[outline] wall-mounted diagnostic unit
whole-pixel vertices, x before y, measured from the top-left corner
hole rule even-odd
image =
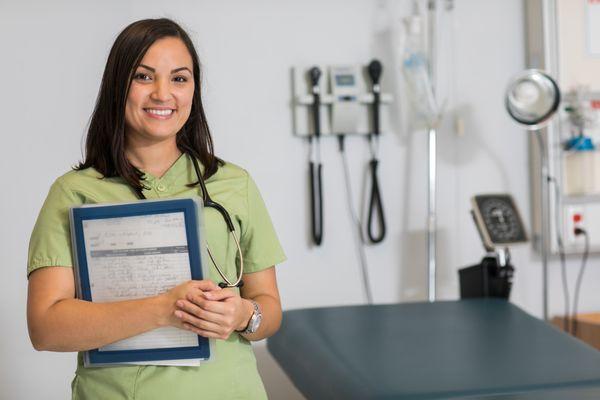
[[[368,271],[364,249],[365,243],[376,244],[382,242],[386,235],[386,225],[381,188],[378,177],[378,154],[380,134],[389,130],[389,111],[387,105],[392,102],[392,96],[382,90],[383,64],[377,60],[373,60],[367,65],[326,65],[297,66],[292,69],[293,92],[292,99],[294,134],[307,140],[309,144],[309,183],[311,218],[311,242],[315,247],[323,244],[326,231],[323,213],[325,197],[325,171],[321,158],[320,148],[322,139],[336,136],[344,167],[344,174],[348,197],[349,210],[356,229],[355,236],[367,302],[371,304],[372,298],[368,276]],[[368,216],[364,225],[359,217],[361,213],[356,211],[351,194],[349,172],[344,143],[346,135],[364,135],[368,140],[371,156],[369,163],[364,165],[369,169]]]
[[[372,89],[366,66],[360,65],[315,65],[313,66],[297,66],[292,69],[293,92],[292,99],[294,134],[303,137],[314,135],[315,129],[311,115],[314,98],[312,94],[312,86],[308,77],[310,69],[316,67],[323,73],[318,83],[320,94],[320,133],[323,137],[338,134],[358,134],[367,135],[372,132],[373,120],[373,114],[370,108],[375,99]],[[390,93],[381,92],[379,102],[380,127],[383,132],[390,131],[388,105],[392,103],[393,98]]]
[[[329,71],[332,100],[331,115],[331,128],[333,132],[352,132],[356,130],[360,122],[359,120],[362,106],[359,101],[359,97],[361,94],[358,83],[361,77],[359,67],[357,66],[331,66]]]

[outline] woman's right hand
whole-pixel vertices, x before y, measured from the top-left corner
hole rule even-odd
[[[186,299],[191,295],[196,295],[211,291],[222,290],[217,284],[209,280],[189,280],[175,287],[158,296],[162,305],[160,318],[161,322],[161,326],[172,326],[184,329],[181,318],[177,318],[174,313],[180,309],[176,307],[177,300]]]

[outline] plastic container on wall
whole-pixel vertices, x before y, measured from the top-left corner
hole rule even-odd
[[[564,154],[564,186],[565,194],[569,196],[575,196],[596,195],[600,194],[600,151],[596,150],[588,150],[586,151],[569,151]]]

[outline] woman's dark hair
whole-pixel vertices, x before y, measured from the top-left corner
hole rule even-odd
[[[215,157],[212,140],[202,104],[200,85],[201,80],[199,59],[190,37],[178,24],[168,18],[140,20],[129,25],[120,33],[112,47],[108,57],[95,107],[90,122],[86,140],[85,160],[73,168],[78,171],[92,166],[105,177],[120,176],[140,194],[144,186],[142,182],[144,173],[129,162],[125,155],[125,109],[129,88],[136,69],[150,46],[157,40],[168,37],[175,37],[181,39],[190,53],[193,63],[194,90],[190,116],[177,135],[176,140],[179,150],[199,159],[204,167],[204,178],[208,178],[216,172],[221,161]]]

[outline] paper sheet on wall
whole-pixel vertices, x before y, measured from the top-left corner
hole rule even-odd
[[[162,293],[191,278],[184,216],[183,212],[173,213],[89,220],[83,222],[85,241],[92,298],[94,302],[122,301],[147,297]],[[184,347],[197,345],[198,339],[196,334],[173,327],[165,327],[154,330],[104,346],[98,351],[129,350]],[[133,364],[156,365],[199,365],[199,360],[172,360],[152,362],[137,362]]]

